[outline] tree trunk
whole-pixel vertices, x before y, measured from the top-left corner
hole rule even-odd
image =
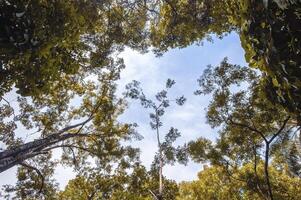
[[[269,171],[268,169],[269,165],[269,143],[266,143],[265,158],[265,162],[264,169],[266,182],[268,189],[268,195],[270,200],[274,200],[273,196],[272,189],[270,182]]]
[[[158,127],[159,121],[159,117],[157,113],[157,110],[156,112],[156,126],[157,138],[159,153],[159,188],[158,197],[157,195],[158,200],[162,200],[163,196],[163,164],[162,151],[160,139],[159,125]]]
[[[1,173],[7,170],[16,165],[20,164],[24,161],[26,160],[34,157],[41,154],[48,153],[43,151],[43,149],[59,142],[67,139],[73,137],[80,136],[82,135],[72,134],[64,134],[62,135],[58,134],[54,134],[45,138],[36,140],[34,141],[23,144],[13,149],[6,150],[2,152],[0,152],[0,173]]]
[[[162,199],[163,189],[163,182],[162,178],[163,170],[162,153],[161,149],[160,152],[160,160],[159,175],[159,198],[157,199],[161,200]]]

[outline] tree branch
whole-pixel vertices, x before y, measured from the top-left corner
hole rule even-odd
[[[46,149],[44,149],[44,151],[48,151],[58,148],[62,148],[66,147],[71,148],[76,148],[90,153],[96,156],[98,156],[97,154],[90,150],[86,148],[77,146],[73,144],[69,145],[70,144],[61,144],[63,145],[58,145],[50,147]]]
[[[90,116],[88,119],[82,122],[72,125],[68,126],[64,128],[59,131],[57,132],[59,133],[55,133],[56,135],[61,134],[65,132],[78,127],[81,126],[78,132],[83,128],[83,126],[93,119],[93,116]]]
[[[23,163],[20,163],[20,165],[29,169],[36,171],[36,172],[39,176],[41,179],[41,184],[39,189],[39,193],[41,193],[44,186],[44,183],[45,179],[41,172],[40,171],[40,170],[35,167],[34,167],[30,165],[25,162],[21,162]]]
[[[153,191],[149,189],[149,191],[153,197],[154,199],[155,200],[159,200],[157,196],[152,192]]]
[[[266,143],[268,143],[268,140],[267,139],[262,132],[257,129],[245,124],[240,123],[236,122],[235,122],[231,119],[228,120],[234,125],[246,128],[250,130],[259,134]]]
[[[266,143],[265,158],[264,170],[266,181],[266,183],[268,187],[268,192],[270,199],[271,200],[275,199],[273,197],[272,188],[270,182],[269,172],[268,168],[269,162],[269,143]]]
[[[254,143],[253,147],[254,155],[254,172],[256,179],[256,183],[257,189],[262,196],[263,198],[267,200],[267,198],[262,189],[260,185],[259,184],[259,177],[257,173],[257,150],[255,142]]]
[[[282,132],[290,118],[290,116],[288,116],[284,121],[282,125],[278,131],[277,132],[277,133],[272,136],[268,142],[269,144]]]

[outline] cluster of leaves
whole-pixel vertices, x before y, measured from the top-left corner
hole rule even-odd
[[[295,198],[294,192],[281,193],[282,189],[277,187],[276,174],[272,173],[286,173],[282,175],[284,179],[290,179],[288,183],[292,182],[293,186],[283,184],[287,187],[296,187],[300,182],[299,178],[296,178],[300,172],[300,147],[295,145],[300,143],[297,135],[300,128],[292,119],[289,113],[280,106],[276,106],[266,99],[261,85],[259,83],[260,77],[250,68],[229,64],[225,58],[218,67],[213,68],[209,65],[199,80],[200,89],[196,91],[196,94],[208,94],[212,93],[213,98],[208,107],[207,114],[207,121],[213,128],[219,127],[219,137],[215,143],[202,137],[188,144],[188,150],[192,159],[197,162],[210,163],[214,171],[216,167],[220,167],[225,171],[223,176],[219,176],[212,173],[210,176],[217,177],[217,185],[220,179],[224,176],[236,176],[236,180],[241,170],[244,171],[246,167],[252,169],[253,176],[248,177],[246,174],[245,181],[246,186],[238,185],[228,186],[226,181],[225,193],[215,194],[217,199],[223,199],[221,195],[226,195],[231,189],[238,190],[230,193],[231,197],[223,197],[227,199],[261,199],[278,199]],[[273,168],[269,167],[271,159],[273,162]],[[242,187],[248,187],[246,190]],[[253,196],[252,192],[257,194]]]
[[[180,183],[178,200],[199,200],[210,199],[253,200],[258,200],[265,199],[262,193],[257,189],[257,183],[264,184],[264,176],[263,178],[264,170],[263,163],[258,164],[258,175],[254,173],[252,164],[250,163],[238,168],[231,175],[223,167],[217,166],[205,167],[198,175],[198,180],[190,182],[184,182]],[[272,179],[271,178],[272,187],[276,189],[274,195],[276,199],[289,199],[296,200],[301,198],[300,191],[301,180],[299,178],[291,177],[289,173],[284,168],[279,168],[273,164],[269,169]]]
[[[280,104],[296,116],[299,121],[301,111],[300,106],[301,99],[300,98],[301,91],[300,76],[300,53],[301,43],[300,32],[301,28],[300,7],[300,1],[290,0],[281,1],[243,0],[238,1],[234,0],[183,0],[179,1],[173,0],[167,0],[162,3],[157,5],[157,16],[153,18],[150,33],[152,45],[156,47],[156,52],[161,53],[166,51],[170,48],[182,48],[195,43],[199,43],[206,39],[211,40],[212,34],[222,37],[233,30],[239,34],[245,53],[246,60],[250,66],[260,69],[265,75],[265,79],[262,83],[265,87],[265,94],[272,102]]]
[[[56,163],[51,159],[51,155],[42,155],[37,157],[33,160],[27,161],[27,163],[18,168],[17,175],[17,183],[14,185],[5,185],[4,188],[5,196],[2,198],[9,199],[37,199],[53,197],[55,196],[58,189],[58,185],[52,177],[55,167]]]
[[[0,2],[0,105],[1,112],[0,121],[0,173],[17,165],[22,165],[18,170],[18,181],[16,186],[6,186],[6,192],[15,194],[17,198],[40,199],[46,196],[51,197],[56,188],[56,184],[51,177],[57,165],[61,164],[73,167],[77,171],[90,165],[89,161],[92,157],[96,162],[97,166],[105,168],[115,162],[127,157],[132,158],[137,156],[138,150],[121,144],[122,141],[140,137],[134,132],[132,124],[122,124],[117,121],[117,117],[122,113],[125,107],[124,100],[115,97],[116,86],[115,81],[119,79],[120,72],[124,67],[123,60],[118,58],[118,53],[126,46],[145,51],[144,30],[146,19],[144,8],[140,6],[140,2],[114,1],[39,1],[15,1],[7,0]],[[56,160],[51,157],[54,149],[60,149],[61,158]]]
[[[169,99],[167,95],[170,88],[175,84],[175,80],[168,79],[164,89],[155,95],[155,100],[146,97],[141,88],[139,82],[135,81],[126,85],[127,93],[126,91],[125,96],[134,99],[139,100],[142,106],[146,109],[150,109],[153,111],[149,114],[150,120],[150,126],[156,133],[158,147],[158,151],[155,157],[154,161],[152,165],[152,170],[155,174],[156,170],[158,172],[159,188],[158,192],[153,193],[154,197],[160,200],[165,199],[163,189],[164,185],[163,180],[163,167],[167,164],[173,164],[177,162],[184,164],[186,164],[188,160],[186,150],[185,148],[179,146],[174,148],[173,144],[177,138],[181,136],[180,132],[175,128],[171,127],[168,133],[166,134],[163,143],[161,140],[160,128],[163,126],[162,117],[165,113],[166,108],[168,108],[173,100],[180,106],[184,105],[186,98],[182,96],[172,100]]]
[[[301,5],[300,1],[290,1],[285,2],[275,1],[269,1],[265,6],[264,1],[256,1],[253,4],[249,3],[240,6],[241,13],[240,16],[243,16],[240,23],[241,29],[240,34],[242,45],[246,52],[246,59],[250,66],[258,68],[266,74],[266,77],[264,81],[266,95],[272,102],[276,102],[284,106],[289,111],[295,114],[300,121],[301,103],[301,80],[300,82],[301,70],[299,67],[301,64],[300,53],[301,43],[301,36],[300,32],[301,28],[301,19],[300,15],[301,11],[300,7]]]
[[[220,37],[234,29],[234,27],[228,20],[229,13],[225,6],[227,2],[220,0],[166,0],[156,6],[157,14],[151,21],[150,34],[150,38],[153,46],[157,48],[155,52],[159,53],[167,51],[170,48],[183,48],[195,42],[200,43],[204,38],[211,40],[210,34],[216,33]]]
[[[108,56],[112,53],[120,50],[126,45],[141,50],[145,49],[145,45],[143,41],[145,35],[143,30],[146,22],[145,12],[137,4],[124,1],[115,0],[109,1],[49,1],[39,0],[35,1],[27,0],[19,0],[15,1],[9,0],[0,2],[0,73],[0,85],[1,87],[0,96],[9,91],[15,86],[20,94],[28,96],[37,96],[41,93],[46,93],[51,91],[51,87],[54,82],[60,81],[65,74],[75,74],[80,70],[87,71],[107,65],[110,61]]]
[[[155,180],[156,176],[150,172],[147,171],[140,163],[136,162],[131,166],[120,166],[116,168],[114,174],[105,174],[102,172],[97,170],[91,171],[88,174],[79,176],[69,182],[64,191],[60,192],[58,195],[58,199],[68,199],[73,200],[77,199],[84,200],[89,199],[93,199],[128,200],[151,200],[153,199],[152,195],[150,191],[156,191],[158,187],[158,181]],[[178,188],[175,182],[170,180],[164,179],[165,190],[164,193],[164,199],[174,199],[178,192]],[[131,167],[131,173],[127,173],[127,167]]]
[[[5,185],[6,197],[14,196],[18,199],[139,199],[175,199],[178,191],[177,183],[164,179],[162,172],[163,165],[177,163],[187,163],[187,152],[195,162],[208,162],[212,165],[199,174],[200,180],[190,183],[183,183],[180,187],[180,199],[299,199],[301,164],[299,131],[301,118],[300,45],[301,37],[300,1],[292,0],[281,1],[243,0],[169,0],[157,1],[139,0],[135,1],[115,0],[96,1],[6,0],[0,3],[0,143],[2,148],[0,154],[0,173],[17,165],[21,165],[17,172],[18,183],[14,186]],[[166,94],[176,82],[169,79],[164,90],[156,94],[155,100],[147,98],[136,81],[128,85],[126,96],[139,100],[143,107],[150,110],[150,126],[157,133],[158,149],[150,172],[138,163],[139,150],[123,145],[122,141],[140,137],[133,131],[133,125],[120,123],[116,120],[125,108],[124,100],[115,97],[116,87],[115,82],[124,66],[123,61],[116,56],[126,46],[145,52],[151,44],[158,55],[170,48],[185,47],[195,42],[201,43],[203,39],[211,40],[212,33],[220,37],[235,30],[240,36],[247,60],[251,66],[259,69],[264,73],[260,76],[249,68],[229,64],[225,58],[217,68],[208,67],[199,81],[200,88],[195,94],[214,94],[207,112],[208,123],[214,128],[219,127],[220,138],[214,143],[204,138],[193,141],[183,148],[172,145],[181,134],[176,128],[171,128],[161,143],[160,129],[163,125],[162,118],[172,101],[182,106],[186,100],[183,96],[171,101]],[[58,163],[73,167],[80,175],[70,182],[64,191],[57,193],[57,183],[51,178]],[[61,149],[61,158],[55,161],[51,155],[54,149]],[[15,103],[5,99],[12,95],[14,86],[18,91]],[[90,158],[94,158],[96,167],[92,168],[89,162]],[[243,90],[234,90],[248,82]]]

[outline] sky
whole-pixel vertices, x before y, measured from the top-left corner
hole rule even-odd
[[[162,139],[171,126],[180,130],[182,136],[177,140],[176,144],[183,144],[199,137],[204,137],[213,140],[217,137],[216,130],[212,130],[206,122],[205,111],[206,107],[210,101],[210,96],[196,96],[192,93],[198,89],[197,80],[200,76],[207,65],[210,64],[214,66],[218,65],[224,57],[228,57],[230,63],[236,64],[245,65],[244,53],[240,43],[238,35],[233,33],[221,39],[214,39],[214,43],[206,42],[201,46],[193,45],[183,49],[175,49],[171,50],[160,57],[157,57],[152,53],[141,54],[128,48],[120,55],[124,60],[126,67],[121,74],[121,78],[118,82],[118,94],[121,95],[125,88],[125,85],[133,80],[139,81],[144,91],[147,96],[153,98],[156,93],[163,89],[168,78],[175,80],[176,82],[170,92],[170,96],[173,98],[183,95],[187,98],[185,105],[181,107],[174,105],[170,106],[162,120],[164,125],[161,130]],[[149,125],[149,111],[142,108],[138,102],[133,101],[129,101],[129,107],[119,119],[122,122],[132,123],[135,122],[140,126],[136,129],[145,138],[140,141],[135,141],[130,144],[141,149],[141,160],[144,165],[149,168],[157,148],[155,133],[151,129]],[[202,168],[201,164],[189,162],[187,166],[180,165],[168,166],[164,167],[163,172],[165,176],[178,182],[183,181],[189,181],[197,178],[197,174]],[[59,183],[62,190],[71,178],[72,179],[75,175],[71,168],[67,168],[60,166],[55,172],[55,177]],[[0,174],[0,186],[7,184],[12,184],[15,182],[16,166]]]
[[[210,100],[210,96],[194,96],[194,91],[198,89],[197,81],[208,64],[215,66],[222,61],[224,57],[228,57],[230,63],[244,65],[246,65],[243,49],[241,47],[238,35],[231,34],[221,40],[216,38],[213,43],[209,42],[205,42],[203,46],[193,45],[183,49],[173,49],[166,53],[161,57],[157,57],[152,53],[143,54],[127,49],[122,56],[127,67],[122,73],[119,83],[119,90],[123,91],[125,85],[133,80],[139,81],[147,97],[153,98],[156,93],[163,89],[168,78],[175,80],[176,83],[171,90],[170,98],[174,98],[183,95],[188,99],[182,108],[176,105],[170,106],[167,111],[162,120],[164,125],[161,130],[161,137],[164,137],[170,127],[176,127],[181,133],[181,137],[177,140],[176,144],[183,144],[199,137],[205,137],[209,139],[214,140],[217,136],[216,130],[212,130],[206,122],[206,108]],[[138,102],[130,101],[129,107],[119,119],[123,122],[136,122],[139,126],[137,129],[140,134],[144,136],[144,140],[131,144],[141,149],[141,159],[145,166],[149,167],[152,161],[157,148],[157,142],[155,132],[150,129],[149,122],[149,114],[150,110],[143,109]],[[169,178],[178,181],[189,181],[197,178],[197,174],[202,168],[201,164],[191,162],[186,166],[177,164],[173,166],[165,166],[162,173]]]

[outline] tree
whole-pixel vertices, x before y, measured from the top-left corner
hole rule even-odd
[[[145,19],[143,9],[138,9],[136,3],[113,1],[74,1],[70,2],[54,1],[0,1],[0,58],[1,62],[0,73],[0,110],[0,140],[1,144],[0,161],[0,173],[14,166],[20,165],[40,177],[41,181],[32,181],[40,185],[46,185],[47,173],[43,174],[42,165],[35,165],[35,163],[47,162],[44,156],[50,159],[54,149],[62,149],[62,156],[61,163],[72,166],[76,169],[83,167],[86,159],[93,156],[100,163],[106,163],[129,154],[134,149],[120,145],[120,141],[136,137],[130,124],[120,124],[116,119],[123,111],[125,107],[124,101],[115,96],[116,86],[115,82],[119,77],[120,70],[124,67],[123,61],[117,55],[125,45],[141,50],[145,48],[142,40],[144,36],[143,30]],[[19,94],[15,94],[14,86]],[[12,96],[17,100],[11,101]],[[19,170],[20,174],[25,170]],[[30,179],[36,179],[30,175]]]
[[[292,143],[287,156],[288,164],[288,166],[293,175],[300,177],[301,177],[301,157],[298,146],[297,147],[296,142],[294,142]]]
[[[25,162],[18,168],[17,175],[17,183],[14,185],[4,185],[3,189],[5,195],[0,195],[0,197],[7,199],[45,199],[49,200],[55,199],[56,195],[56,191],[58,190],[58,185],[52,177],[54,173],[54,168],[56,163],[50,159],[50,154],[46,155],[41,155],[30,161]]]
[[[143,51],[145,45],[143,41],[145,35],[143,30],[146,22],[145,11],[138,7],[138,3],[132,3],[124,1],[115,0],[109,1],[86,1],[82,0],[78,1],[38,0],[33,1],[29,0],[7,0],[0,2],[0,85],[1,88],[0,93],[1,97],[13,87],[17,88],[19,93],[25,96],[38,96],[42,93],[46,93],[50,92],[50,88],[54,82],[62,81],[63,77],[70,74],[75,74],[79,71],[88,71],[105,66],[110,62],[109,55],[114,52],[120,50],[126,45]]]
[[[7,101],[2,100],[1,105],[1,134],[2,150],[0,153],[0,171],[2,172],[16,165],[20,165],[36,175],[35,178],[27,173],[24,180],[20,179],[20,187],[27,182],[27,176],[31,181],[38,185],[33,188],[39,188],[43,186],[47,186],[47,180],[51,180],[51,173],[45,172],[43,166],[50,160],[44,159],[45,156],[50,159],[54,149],[62,149],[62,156],[59,161],[49,166],[51,171],[58,163],[73,167],[76,171],[88,165],[87,159],[92,157],[96,160],[99,166],[106,166],[106,164],[137,153],[134,149],[121,144],[121,141],[138,138],[140,137],[133,131],[133,126],[129,124],[121,124],[116,119],[123,111],[125,107],[124,101],[115,97],[116,84],[114,83],[119,77],[120,70],[124,67],[121,61],[112,62],[111,64],[102,69],[102,71],[98,70],[98,75],[93,77],[94,81],[90,81],[76,78],[67,78],[63,82],[66,86],[59,82],[53,86],[62,90],[54,89],[50,94],[41,96],[35,99],[26,98],[18,96],[17,101],[18,105],[12,105]],[[24,169],[18,171],[24,174]],[[41,178],[37,182],[37,177]]]
[[[154,199],[149,191],[150,189],[154,189],[158,186],[158,182],[153,180],[152,174],[145,169],[138,161],[129,166],[125,167],[118,167],[113,174],[107,174],[96,170],[92,172],[88,173],[87,177],[81,175],[70,181],[69,182],[64,191],[60,192],[58,195],[58,199],[71,199],[69,200],[82,199],[84,200],[89,199],[103,199],[118,200],[122,199],[127,200],[149,200]],[[172,197],[169,199],[175,199],[175,194],[177,194],[177,186],[175,182],[168,180],[164,180],[164,184],[166,185],[166,193],[167,197]],[[133,171],[130,173],[126,171]]]
[[[158,148],[158,152],[156,156],[152,167],[154,171],[158,171],[159,185],[158,192],[155,193],[151,191],[154,196],[155,200],[170,199],[163,193],[165,193],[163,189],[165,187],[163,183],[163,169],[164,165],[169,163],[173,163],[177,160],[180,162],[185,163],[187,162],[186,158],[181,147],[174,148],[171,143],[175,142],[178,137],[180,137],[180,132],[176,129],[172,127],[169,131],[165,136],[165,141],[161,143],[160,127],[164,126],[161,118],[165,113],[166,108],[170,107],[170,102],[174,101],[180,106],[185,103],[186,99],[182,96],[174,100],[170,100],[167,95],[170,88],[175,84],[175,80],[168,79],[166,83],[165,89],[159,92],[155,96],[156,100],[155,101],[149,98],[147,98],[140,87],[140,82],[134,81],[126,86],[127,91],[126,96],[134,99],[138,99],[143,107],[147,109],[151,109],[152,111],[149,115],[151,120],[150,124],[152,131],[153,129],[156,133]]]
[[[264,161],[265,186],[255,181],[261,194],[265,194],[267,199],[274,199],[273,190],[269,169],[270,160],[277,155],[284,157],[284,151],[288,149],[289,145],[287,141],[293,141],[298,127],[290,122],[290,115],[282,107],[271,104],[262,93],[262,86],[259,84],[260,80],[258,75],[252,69],[229,64],[225,58],[217,68],[208,67],[198,81],[200,88],[195,94],[213,94],[213,99],[208,106],[207,115],[208,123],[213,127],[220,127],[219,131],[220,137],[215,145],[203,138],[189,144],[189,151],[195,161],[203,161],[210,160],[212,164],[225,166],[226,169],[235,171],[244,164],[252,162],[256,173],[260,158]],[[235,90],[233,88],[247,82],[249,86],[240,87]]]
[[[263,163],[261,162],[258,166],[258,175],[254,174],[252,163],[243,165],[243,166],[235,170],[231,177],[224,168],[219,166],[212,166],[204,168],[198,175],[198,180],[187,182],[182,182],[179,186],[180,190],[178,198],[180,200],[209,200],[213,199],[236,200],[259,200],[264,198],[255,190],[254,183],[259,182],[264,182],[263,171]],[[296,200],[300,198],[300,187],[301,181],[300,179],[289,176],[285,170],[278,170],[275,166],[271,166],[270,171],[273,175],[272,184],[274,188],[278,188],[275,191],[275,199],[294,199]]]
[[[152,44],[158,49],[154,50],[159,53],[165,52],[170,48],[182,48],[195,43],[199,43],[206,39],[210,40],[212,34],[222,37],[228,33],[234,31],[239,34],[242,46],[244,48],[246,60],[250,66],[260,69],[263,73],[265,78],[262,84],[265,85],[265,95],[273,102],[284,106],[289,112],[293,113],[299,124],[301,111],[300,102],[301,87],[300,76],[300,48],[301,34],[300,1],[281,1],[243,0],[239,1],[227,0],[186,0],[180,1],[170,0],[166,0],[157,4],[155,17],[151,19],[152,25],[150,31]]]
[[[300,125],[300,115],[301,107],[300,103],[301,83],[300,79],[301,71],[299,67],[301,63],[300,57],[301,41],[300,31],[301,25],[300,8],[301,4],[300,1],[270,1],[265,5],[263,1],[255,1],[255,6],[251,4],[245,5],[242,9],[241,16],[243,16],[240,36],[241,38],[242,45],[246,52],[246,59],[250,64],[250,66],[255,67],[263,71],[266,77],[264,83],[266,96],[273,102],[280,104],[292,113],[294,113],[299,125]],[[249,23],[245,23],[246,20],[250,20]]]

